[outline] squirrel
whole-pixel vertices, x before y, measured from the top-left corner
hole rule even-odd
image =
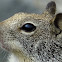
[[[46,7],[46,9],[42,14],[38,14],[32,13],[31,14],[27,13],[17,13],[11,17],[1,22],[0,23],[0,47],[5,50],[7,50],[10,54],[8,58],[8,61],[6,62],[62,62],[62,13],[60,13],[56,14],[56,3],[53,1],[52,1],[48,3]]]

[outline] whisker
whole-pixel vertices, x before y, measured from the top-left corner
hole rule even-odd
[[[5,51],[1,50],[3,51],[0,51],[0,55],[1,54]]]
[[[4,55],[2,59],[2,62],[4,62],[6,56],[7,56],[6,52],[4,52]]]

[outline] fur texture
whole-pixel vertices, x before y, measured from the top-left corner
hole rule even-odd
[[[6,20],[2,22],[0,22],[0,40],[1,46],[4,50],[5,49],[11,53],[10,57],[9,62],[62,62],[62,31],[61,33],[62,29],[62,24],[60,23],[62,19],[58,19],[57,21],[58,21],[56,24],[56,18],[57,18],[55,14],[56,10],[56,6],[55,2],[51,1],[50,4],[49,2],[44,13],[40,15],[41,14],[32,14],[22,13],[18,13]],[[20,28],[22,27],[27,23],[29,23],[36,27],[36,29],[30,32],[26,31],[25,31],[26,29],[23,30],[23,29]]]

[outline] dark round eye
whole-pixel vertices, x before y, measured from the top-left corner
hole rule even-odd
[[[36,29],[36,25],[35,27],[34,25],[30,23],[28,23],[24,24],[21,28],[23,30],[27,32],[31,32],[35,30]]]

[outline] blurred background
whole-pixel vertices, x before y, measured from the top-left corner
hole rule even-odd
[[[0,0],[0,21],[4,21],[6,19],[10,17],[16,13],[21,12],[34,13],[39,14],[43,13],[48,2],[53,1],[57,2],[56,3],[57,8],[56,13],[58,13],[62,12],[62,0]],[[6,61],[9,53],[5,51],[0,48],[0,62],[8,62]]]

